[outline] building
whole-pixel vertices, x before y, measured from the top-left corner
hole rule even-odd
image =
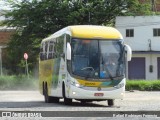
[[[126,44],[130,45],[133,51],[133,56],[131,62],[128,63],[127,71],[127,75],[128,79],[144,79],[153,80],[160,79],[160,16],[126,16],[120,17],[120,16],[116,18],[116,23],[115,25],[117,29],[121,32],[124,38]]]
[[[15,29],[11,27],[1,26],[0,27],[0,48],[6,47],[6,46],[9,41],[11,35]],[[2,12],[0,10],[0,22],[6,20],[4,16],[1,15]]]
[[[10,27],[0,26],[0,47],[2,47],[6,46],[9,41],[11,35],[15,29],[14,29]]]
[[[4,68],[5,70],[4,66],[6,66],[3,64],[8,64],[5,62],[7,62],[6,58],[6,54],[7,54],[6,48],[11,36],[15,30],[16,29],[10,28],[9,28],[2,26],[4,27],[0,26],[0,75],[4,74]]]
[[[156,12],[160,12],[160,0],[140,0],[138,1],[142,4],[146,3],[151,4],[151,11]]]
[[[6,53],[7,55],[6,48],[12,34],[14,33],[15,29],[15,28],[3,26],[0,26],[0,75],[2,75],[3,74],[4,64],[6,61],[7,63],[6,58]],[[7,20],[6,19],[2,14],[5,12],[1,10],[0,11],[0,22],[5,21],[3,20]]]

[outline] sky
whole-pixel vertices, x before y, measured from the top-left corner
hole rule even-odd
[[[10,10],[9,4],[8,7],[5,3],[5,1],[8,1],[6,0],[0,0],[0,12],[2,9],[9,10]],[[12,0],[15,2],[16,1],[21,2],[23,0]],[[29,1],[33,1],[31,0],[26,0]],[[40,1],[42,0],[38,0]]]
[[[0,12],[3,10],[8,10],[9,8],[10,7],[5,5],[3,0],[0,0]],[[0,21],[3,20],[5,20],[5,17],[1,16],[0,17]]]
[[[5,0],[0,0],[0,11],[3,10],[9,10],[9,6],[6,5],[4,1]]]

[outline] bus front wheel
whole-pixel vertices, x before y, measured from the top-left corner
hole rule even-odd
[[[71,105],[72,103],[72,99],[66,98],[65,91],[65,84],[63,83],[62,93],[63,91],[62,95],[63,93],[64,103],[66,105]]]
[[[110,99],[106,101],[108,101],[108,106],[114,106],[114,99]]]

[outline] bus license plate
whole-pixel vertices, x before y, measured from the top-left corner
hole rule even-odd
[[[104,96],[104,94],[102,93],[94,93],[94,96]]]

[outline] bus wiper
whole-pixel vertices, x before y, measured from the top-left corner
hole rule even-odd
[[[110,79],[113,80],[114,80],[113,77],[108,69],[108,66],[105,67]],[[104,66],[104,60],[103,56],[101,56],[102,58],[102,63]]]
[[[93,67],[85,67],[81,69],[82,71],[86,70],[87,74],[85,78],[86,79],[87,79],[91,76],[92,72],[94,72],[95,71]]]
[[[106,70],[108,74],[110,79],[113,80],[114,80],[113,77],[108,69],[107,65],[106,68]]]
[[[92,67],[85,67],[80,70],[87,70],[88,69],[94,71],[94,68]]]

